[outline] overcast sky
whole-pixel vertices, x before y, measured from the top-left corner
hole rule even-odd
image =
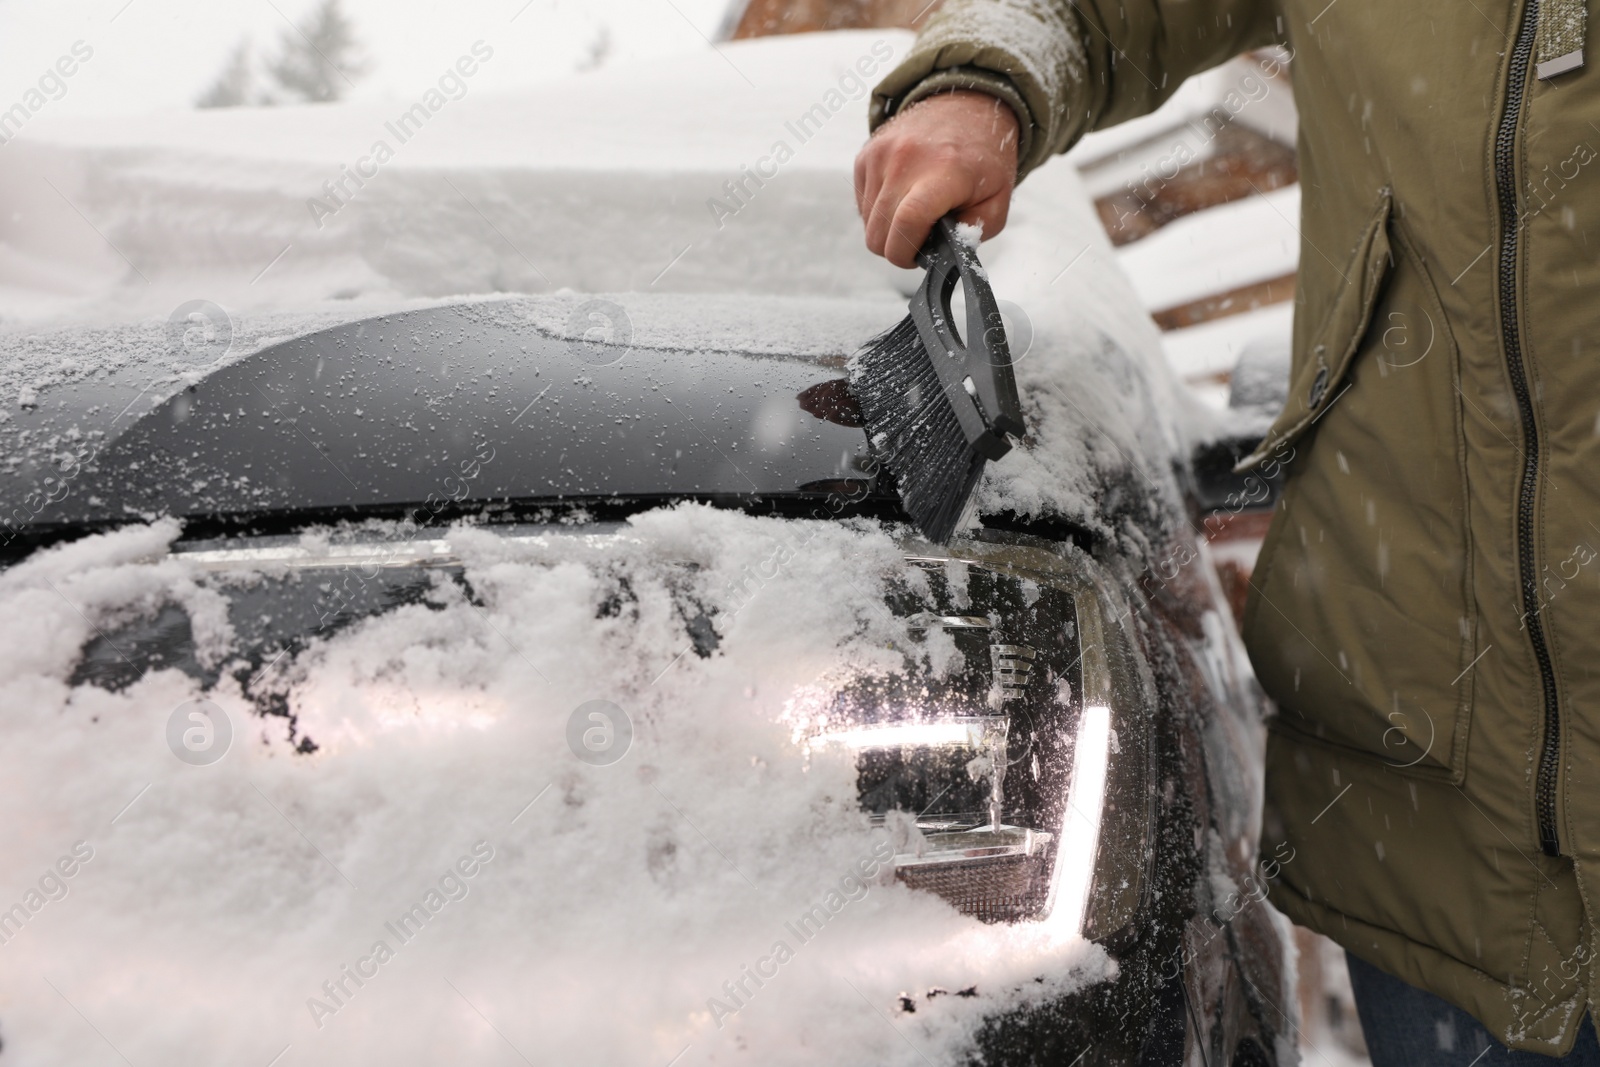
[[[93,48],[93,57],[70,80],[67,93],[33,121],[47,121],[49,116],[137,113],[187,107],[214,79],[235,44],[248,35],[260,54],[274,52],[289,19],[302,19],[317,0],[0,0],[0,111],[16,102],[79,39]],[[569,74],[585,62],[604,33],[610,38],[610,62],[697,48],[719,29],[730,0],[343,0],[368,60],[368,73],[357,81],[350,99],[411,99],[480,37],[496,50],[496,62],[485,66],[473,84],[500,91]]]

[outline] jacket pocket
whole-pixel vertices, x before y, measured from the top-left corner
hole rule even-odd
[[[1347,281],[1294,367],[1290,401],[1247,464],[1282,463],[1288,471],[1284,493],[1257,562],[1243,625],[1245,639],[1261,682],[1281,707],[1272,729],[1381,761],[1399,773],[1463,778],[1472,681],[1460,675],[1474,654],[1474,621],[1458,359],[1455,343],[1425,263],[1383,194],[1344,271]]]
[[[1242,473],[1262,467],[1272,460],[1285,464],[1295,443],[1337,399],[1344,389],[1343,380],[1370,322],[1374,303],[1392,264],[1388,228],[1392,199],[1389,189],[1384,189],[1343,273],[1347,281],[1325,315],[1304,359],[1296,362],[1285,406],[1256,448],[1236,465],[1235,472]]]

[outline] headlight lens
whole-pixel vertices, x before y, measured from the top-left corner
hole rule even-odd
[[[942,560],[912,560],[925,566],[929,593],[896,606],[918,631],[942,631],[961,654],[962,666],[938,679],[904,676],[853,683],[838,691],[812,744],[843,747],[855,753],[860,801],[876,820],[916,828],[895,858],[896,878],[911,887],[936,893],[961,911],[986,922],[1042,921],[1066,937],[1085,930],[1112,750],[1112,717],[1094,591],[1031,581],[996,568]]]

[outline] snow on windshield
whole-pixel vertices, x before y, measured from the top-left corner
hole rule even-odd
[[[788,702],[818,678],[894,670],[913,643],[882,604],[883,578],[901,563],[895,542],[870,526],[782,522],[687,506],[640,516],[611,538],[558,534],[518,544],[479,529],[452,532],[473,597],[446,580],[422,603],[367,620],[262,668],[319,750],[294,753],[282,718],[253,718],[232,674],[207,694],[178,670],[152,670],[119,694],[69,681],[81,644],[172,596],[188,607],[204,657],[226,665],[232,640],[213,578],[163,552],[177,526],[138,527],[37,554],[0,577],[0,701],[8,710],[0,789],[15,819],[3,851],[5,905],[41,906],[3,933],[6,1046],[20,1064],[88,1063],[106,1049],[64,999],[133,1062],[266,1062],[288,1045],[293,1063],[505,1062],[509,1045],[532,1063],[631,1063],[914,1064],[959,1062],[983,1014],[1052,997],[1110,973],[1099,948],[1035,925],[983,926],[935,898],[877,879],[890,843],[858,810],[853,762],[834,750],[803,751]],[[191,766],[169,751],[169,719],[201,697],[221,707],[234,733],[225,757]],[[620,760],[600,766],[576,758],[573,729],[631,733]],[[687,597],[719,618],[718,653],[702,659],[678,607]],[[598,720],[577,715],[592,700],[608,712]],[[915,1014],[895,1010],[902,993],[914,997]],[[926,998],[930,987],[979,994]]]

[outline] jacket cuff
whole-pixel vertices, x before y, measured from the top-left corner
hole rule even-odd
[[[873,91],[868,124],[874,129],[908,104],[936,92],[968,88],[1001,98],[1016,111],[1022,136],[1019,145],[1019,179],[1053,155],[1066,149],[1091,126],[1090,101],[1083,25],[1070,4],[1035,0],[949,0],[921,31],[909,54]]]
[[[996,98],[1010,107],[1016,117],[1019,131],[1018,158],[1018,181],[1022,176],[1032,145],[1036,139],[1030,111],[1022,95],[1009,79],[978,67],[956,67],[938,71],[922,79],[893,103],[894,114],[923,99],[944,92],[962,90],[981,92]],[[874,130],[892,117],[892,113],[877,106],[879,99],[875,93],[869,115],[869,129]]]

